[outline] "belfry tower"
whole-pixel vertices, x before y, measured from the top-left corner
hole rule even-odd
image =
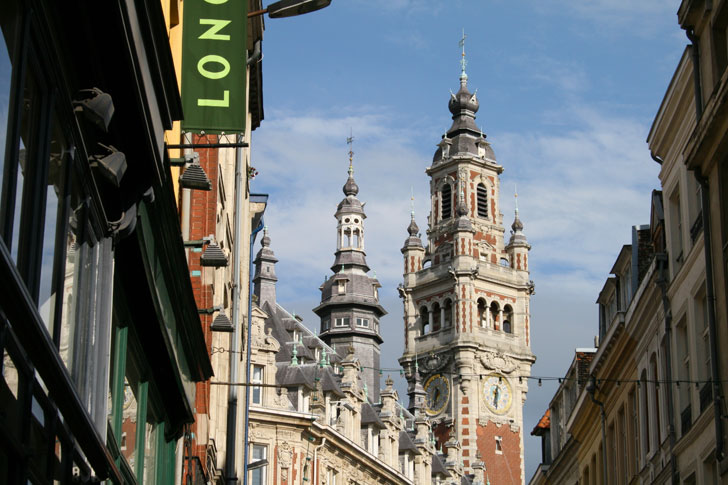
[[[463,53],[459,91],[451,95],[448,106],[454,121],[439,143],[431,166],[425,169],[430,178],[431,211],[429,216],[426,248],[422,242],[413,211],[404,247],[404,280],[399,289],[404,304],[405,348],[400,360],[409,384],[410,408],[422,407],[431,420],[438,447],[449,456],[446,449],[458,447],[463,474],[483,466],[491,483],[524,483],[523,434],[523,408],[527,391],[527,378],[535,358],[530,349],[530,323],[529,301],[535,287],[529,278],[528,257],[530,250],[517,209],[507,242],[500,207],[500,175],[504,168],[497,163],[492,146],[474,122],[479,106],[477,95],[469,92],[463,38]]]
[[[379,401],[380,383],[380,345],[383,341],[380,334],[379,323],[380,318],[387,313],[379,303],[378,290],[381,286],[376,277],[367,276],[369,269],[366,260],[364,241],[364,221],[366,217],[362,203],[356,198],[359,189],[353,177],[352,150],[349,151],[350,161],[348,178],[343,188],[345,198],[338,204],[335,216],[337,220],[335,261],[331,268],[335,275],[326,280],[321,287],[321,304],[312,310],[321,318],[320,337],[325,343],[335,348],[339,356],[345,356],[350,346],[354,348],[354,355],[359,360],[363,380],[367,387],[367,393],[371,402]]]

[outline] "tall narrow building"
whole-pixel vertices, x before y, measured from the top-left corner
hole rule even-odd
[[[368,276],[369,268],[367,264],[364,241],[364,221],[366,217],[362,204],[357,197],[359,189],[354,179],[350,153],[350,162],[348,178],[343,188],[345,198],[338,204],[335,216],[337,220],[335,261],[331,268],[335,275],[326,280],[321,287],[321,304],[312,310],[321,318],[320,337],[325,343],[335,348],[338,355],[343,357],[347,355],[349,347],[353,347],[355,357],[359,360],[363,380],[367,388],[367,395],[371,402],[379,402],[380,380],[380,345],[382,341],[379,325],[380,318],[387,313],[379,303],[378,289],[381,285],[375,277]]]
[[[483,471],[491,483],[523,483],[525,479],[523,449],[523,407],[527,391],[527,378],[535,358],[530,349],[530,325],[529,302],[534,286],[529,278],[528,259],[529,248],[517,210],[507,242],[500,207],[500,175],[503,171],[489,142],[474,122],[479,106],[477,96],[469,91],[463,50],[460,90],[448,100],[453,123],[438,145],[432,164],[426,171],[430,178],[431,207],[425,248],[422,243],[413,212],[404,246],[404,280],[399,289],[404,304],[405,348],[400,360],[409,384],[410,408],[422,407],[431,420],[438,447],[451,460],[458,460],[464,474]]]

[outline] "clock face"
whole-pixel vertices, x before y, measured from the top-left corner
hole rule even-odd
[[[509,384],[506,378],[497,374],[492,374],[487,377],[483,384],[483,397],[487,406],[493,413],[500,414],[506,413],[510,408],[512,400],[512,392]]]
[[[450,385],[448,380],[440,374],[436,374],[428,378],[424,386],[426,393],[426,410],[427,414],[434,416],[445,410],[449,401],[450,389]]]

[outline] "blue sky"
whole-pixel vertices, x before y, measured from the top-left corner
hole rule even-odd
[[[402,307],[395,288],[401,280],[401,251],[409,221],[410,189],[414,191],[417,222],[424,234],[429,206],[429,181],[425,173],[441,135],[450,125],[449,90],[458,90],[460,50],[457,43],[465,29],[470,90],[478,89],[480,108],[476,122],[483,127],[505,171],[501,177],[501,205],[506,226],[513,222],[513,187],[518,186],[520,215],[531,246],[531,272],[537,288],[531,306],[532,348],[538,359],[532,375],[560,376],[570,364],[575,348],[591,346],[598,327],[595,300],[622,245],[630,243],[631,226],[649,222],[649,191],[659,187],[657,164],[652,161],[644,140],[687,41],[676,22],[677,0],[597,0],[577,2],[570,0],[334,0],[330,8],[301,17],[266,21],[263,67],[265,121],[252,135],[252,163],[259,171],[251,190],[271,194],[266,220],[278,259],[278,301],[301,316],[312,330],[319,326],[312,309],[321,299],[318,289],[334,260],[336,204],[342,199],[348,161],[346,138],[353,130],[355,174],[367,215],[365,234],[368,262],[383,284],[379,297],[390,314],[383,319],[383,366],[394,367],[402,349]],[[540,443],[528,435],[555,392],[555,384],[531,384],[524,412],[527,481],[540,461]],[[398,384],[403,400],[404,381]]]

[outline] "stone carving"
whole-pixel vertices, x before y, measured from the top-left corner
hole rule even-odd
[[[275,405],[280,408],[287,409],[293,409],[293,406],[289,398],[286,390],[282,388],[279,388],[275,397]]]
[[[491,351],[483,351],[480,356],[480,360],[483,366],[488,369],[508,374],[512,373],[517,367],[517,363],[511,358],[503,353]]]
[[[431,373],[442,369],[451,361],[451,356],[447,354],[430,354],[429,356],[423,357],[418,360],[419,367],[426,373]]]
[[[292,459],[293,451],[289,443],[285,441],[278,445],[278,461],[280,466],[282,470],[290,468]]]

